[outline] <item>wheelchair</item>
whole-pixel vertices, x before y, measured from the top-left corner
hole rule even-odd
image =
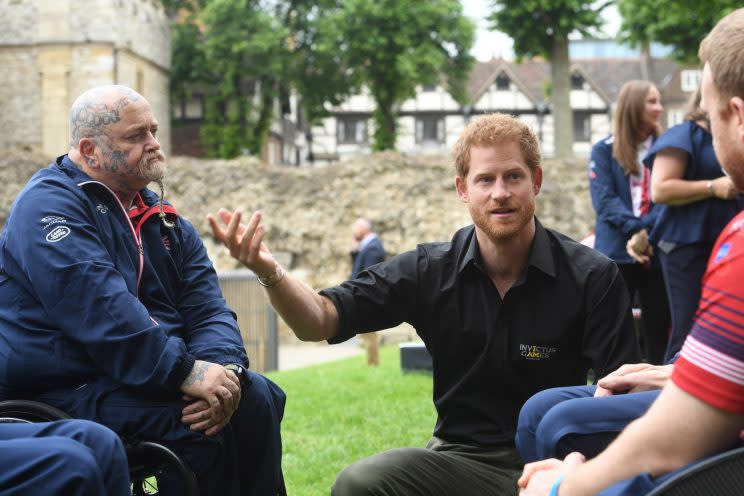
[[[170,449],[158,443],[147,441],[128,442],[124,440],[125,449],[127,455],[133,496],[155,495],[159,494],[157,487],[158,477],[168,469],[174,470],[181,480],[184,488],[184,496],[198,496],[199,490],[195,475],[183,461]],[[34,401],[23,400],[0,401],[0,422],[25,422],[29,423],[46,422],[72,418],[64,412],[47,404]]]

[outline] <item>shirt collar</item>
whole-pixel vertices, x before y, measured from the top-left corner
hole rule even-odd
[[[360,250],[364,249],[373,239],[377,237],[375,233],[369,233],[364,237],[360,243]]]
[[[129,207],[128,212],[130,219],[135,219],[147,211],[149,207],[145,204],[140,193],[137,193],[135,197],[131,206]]]
[[[555,268],[555,262],[549,237],[547,231],[542,225],[536,217],[535,222],[536,227],[535,236],[530,252],[528,260],[528,264],[540,270],[548,276],[555,277],[556,273]]]
[[[555,277],[555,263],[550,244],[550,240],[546,230],[535,216],[535,234],[528,258],[527,262],[527,266],[533,266],[549,276]],[[465,242],[467,246],[458,266],[458,272],[462,272],[467,266],[473,264],[482,269],[483,264],[477,239],[474,226]]]
[[[70,159],[68,155],[63,155],[58,157],[55,161],[57,167],[64,172],[71,178],[77,182],[88,180],[92,180],[92,178],[81,169]]]

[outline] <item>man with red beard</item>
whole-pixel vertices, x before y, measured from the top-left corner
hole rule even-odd
[[[535,198],[542,184],[541,156],[536,136],[520,119],[495,113],[470,122],[452,150],[456,171],[455,185],[460,198],[469,208],[474,224],[457,231],[450,242],[421,244],[416,248],[370,268],[355,279],[317,293],[282,269],[262,242],[266,230],[257,211],[246,224],[240,224],[241,212],[221,209],[219,215],[226,228],[209,216],[214,234],[227,245],[232,254],[257,274],[275,308],[300,339],[338,343],[356,334],[388,328],[405,321],[413,325],[433,358],[434,403],[439,414],[433,437],[426,448],[399,448],[353,463],[340,474],[331,491],[333,495],[511,495],[517,492],[516,482],[522,463],[513,443],[519,409],[532,393],[552,386],[584,383],[591,367],[600,378],[625,361],[638,359],[639,351],[632,324],[628,294],[616,265],[599,253],[541,225],[535,217]]]
[[[266,378],[247,370],[248,362],[234,313],[225,305],[215,272],[195,228],[162,199],[166,161],[156,137],[158,124],[146,99],[124,86],[103,86],[86,91],[73,103],[70,114],[70,151],[33,176],[15,201],[0,239],[0,384],[0,399],[29,398],[49,403],[75,417],[101,422],[123,437],[161,442],[183,457],[196,474],[203,495],[277,495],[281,489],[281,444],[279,427],[285,400],[283,392]],[[158,481],[159,494],[184,494],[178,482],[167,472]],[[146,188],[151,181],[159,184],[162,198]]]

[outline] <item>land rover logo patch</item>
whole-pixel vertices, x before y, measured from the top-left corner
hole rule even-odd
[[[49,232],[46,236],[46,241],[51,243],[55,243],[61,240],[66,237],[70,234],[70,228],[66,226],[59,226]]]

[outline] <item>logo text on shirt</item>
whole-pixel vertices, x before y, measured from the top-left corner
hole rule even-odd
[[[714,262],[714,263],[718,263],[719,262],[726,257],[727,257],[731,248],[731,243],[725,243],[720,246],[720,247],[715,257]]]
[[[519,347],[520,355],[528,360],[541,360],[550,358],[552,354],[557,352],[557,347],[547,346],[541,346],[525,344],[520,344]]]
[[[52,225],[60,223],[65,223],[68,221],[64,218],[59,216],[52,215],[43,217],[40,221],[43,224],[42,229],[44,230],[48,229]]]
[[[71,231],[69,227],[65,226],[59,226],[49,232],[46,236],[46,241],[51,243],[55,243],[61,240],[69,235]]]

